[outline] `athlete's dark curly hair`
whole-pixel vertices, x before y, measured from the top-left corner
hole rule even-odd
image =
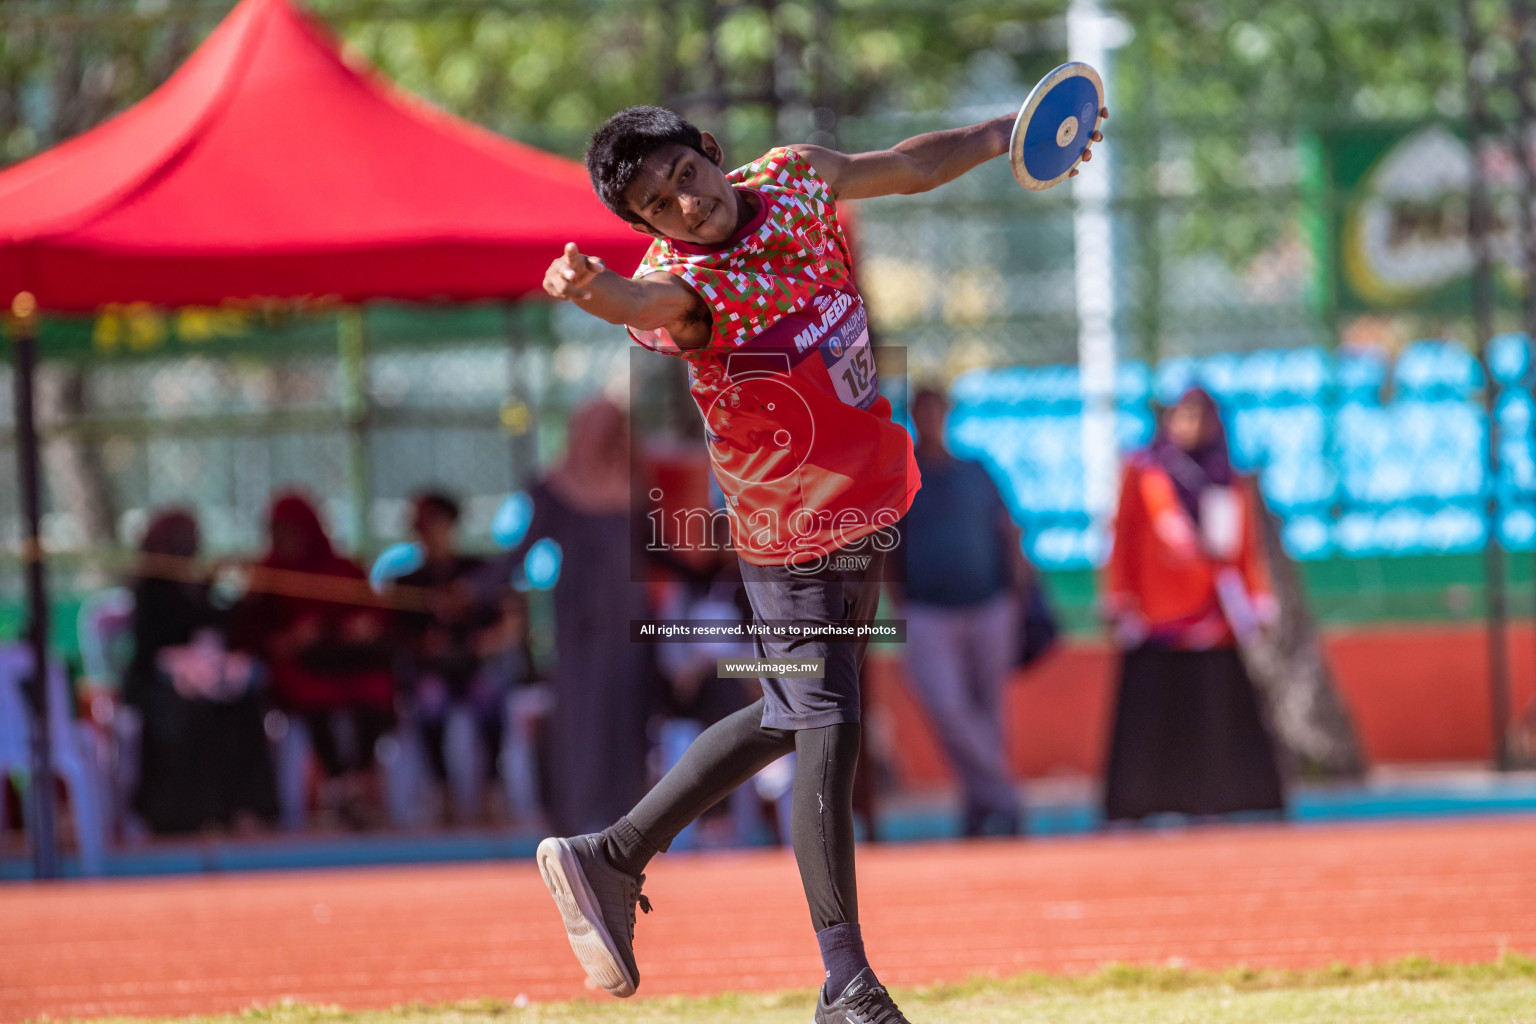
[[[678,144],[704,154],[702,135],[698,128],[672,111],[653,106],[632,106],[613,115],[592,137],[585,160],[595,191],[609,209],[630,223],[645,224],[644,220],[629,210],[624,202],[624,192],[634,181],[645,158],[664,146]]]

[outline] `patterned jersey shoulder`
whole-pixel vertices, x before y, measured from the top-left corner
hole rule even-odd
[[[799,193],[820,203],[829,205],[834,201],[829,187],[806,157],[790,147],[780,147],[770,151],[755,161],[729,173],[728,177],[735,183],[746,187],[785,190]]]

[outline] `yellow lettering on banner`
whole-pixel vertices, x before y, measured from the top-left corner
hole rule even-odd
[[[138,352],[149,351],[162,347],[166,341],[167,329],[165,317],[150,304],[141,302],[128,305],[125,310],[126,339],[129,349]]]
[[[231,308],[205,307],[186,307],[177,312],[175,324],[177,339],[184,343],[196,344],[220,338],[238,337],[246,332],[246,319],[240,310]]]
[[[92,341],[93,346],[98,352],[111,353],[117,350],[122,338],[122,326],[119,306],[107,305],[95,319]]]
[[[195,344],[211,340],[215,335],[212,311],[203,307],[189,307],[180,310],[176,315],[176,338],[182,342]]]

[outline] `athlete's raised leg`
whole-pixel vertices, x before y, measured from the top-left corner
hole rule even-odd
[[[639,986],[639,973],[633,951],[636,905],[649,913],[649,901],[642,895],[643,871],[653,855],[666,849],[681,830],[768,764],[796,748],[795,732],[762,728],[762,700],[716,723],[698,737],[671,771],[624,817],[604,832],[569,838],[548,838],[540,844],[537,857],[541,873],[562,915],[573,950],[594,983],[616,996],[627,997]]]

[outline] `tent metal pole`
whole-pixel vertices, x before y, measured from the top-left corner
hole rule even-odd
[[[17,458],[21,479],[22,529],[21,558],[24,567],[29,611],[28,639],[33,663],[29,700],[32,717],[32,802],[31,829],[35,877],[41,881],[59,877],[56,819],[56,793],[52,762],[48,676],[48,616],[44,556],[40,533],[39,443],[36,426],[34,395],[36,356],[36,303],[31,293],[21,292],[12,302],[14,355],[13,366],[16,417]]]
[[[352,510],[352,547],[355,554],[362,556],[372,551],[374,543],[371,510],[371,475],[369,471],[366,333],[362,309],[350,304],[338,312],[338,339],[342,378],[342,404],[347,433],[347,474]]]

